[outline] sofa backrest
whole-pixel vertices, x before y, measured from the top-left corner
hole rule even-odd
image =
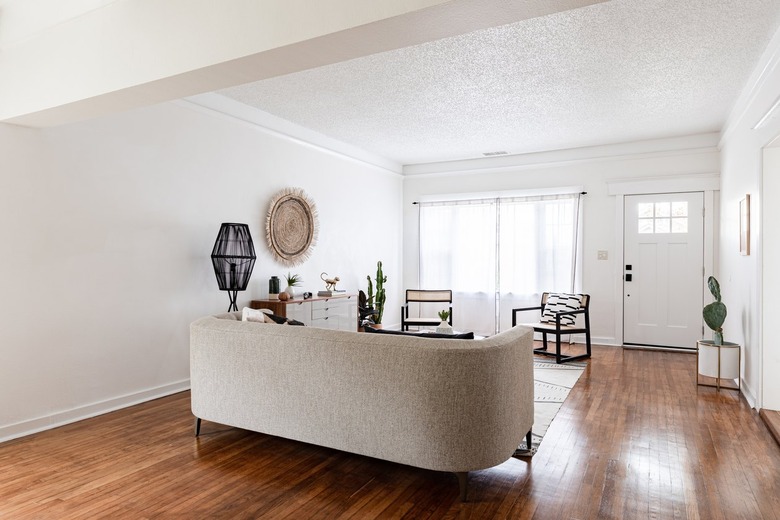
[[[432,339],[236,321],[234,316],[203,317],[191,325],[191,379],[193,412],[198,418],[433,470],[461,472],[487,468],[507,460],[533,424],[533,373],[532,330],[518,327],[482,340]]]

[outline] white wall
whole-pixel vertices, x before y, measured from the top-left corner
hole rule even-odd
[[[397,323],[401,274],[401,176],[270,133],[256,126],[179,103],[168,103],[101,119],[40,131],[0,124],[0,245],[0,299],[2,362],[0,366],[0,440],[188,387],[188,324],[198,316],[227,310],[228,296],[218,290],[209,257],[221,221],[248,222],[259,254],[249,290],[239,294],[239,306],[267,295],[268,278],[288,271],[272,259],[265,244],[264,218],[271,195],[285,187],[303,187],[317,204],[321,224],[318,244],[308,262],[291,270],[303,275],[305,290],[321,289],[320,272],[341,276],[343,288],[354,291],[365,287],[365,275],[374,273],[376,260],[382,259],[389,278],[387,324]]]
[[[780,33],[776,33],[736,103],[724,129],[721,145],[722,154],[721,201],[721,244],[720,251],[722,296],[728,310],[728,316],[723,327],[726,339],[743,345],[743,391],[750,402],[759,407],[780,408],[780,389],[772,382],[762,378],[762,348],[767,351],[763,356],[770,364],[763,367],[763,372],[776,380],[780,369],[780,348],[771,331],[767,331],[769,341],[761,341],[762,332],[762,297],[773,297],[780,287],[762,283],[762,255],[766,245],[776,248],[780,238],[780,230],[775,223],[770,227],[761,226],[761,216],[765,200],[770,201],[779,194],[774,190],[770,193],[762,193],[762,149],[780,133],[780,118],[776,112],[759,129],[752,129],[776,102],[780,91]],[[748,193],[751,197],[751,254],[743,257],[739,252],[739,202]],[[765,315],[763,319],[770,323],[777,318],[773,315]],[[777,266],[764,263],[764,270],[776,270]],[[777,175],[774,171],[764,175]]]
[[[621,300],[617,300],[615,293],[621,282],[622,271],[615,248],[620,223],[616,221],[615,197],[608,194],[607,182],[622,179],[634,179],[651,177],[717,173],[719,169],[719,154],[715,148],[701,146],[701,136],[677,139],[671,147],[668,141],[657,143],[669,149],[662,152],[651,152],[654,142],[644,142],[631,146],[623,145],[537,154],[532,163],[521,167],[504,167],[499,170],[414,175],[404,179],[404,287],[417,288],[418,274],[418,207],[411,203],[427,195],[582,186],[587,193],[584,199],[583,230],[583,291],[592,295],[591,320],[593,341],[602,344],[621,344],[622,340],[616,321],[616,307],[623,305]],[[608,251],[608,260],[596,260],[599,250]],[[630,153],[630,149],[641,150],[641,153]]]
[[[780,204],[766,204],[762,206],[761,227],[763,234],[761,249],[762,276],[761,281],[763,287],[761,307],[762,321],[761,389],[762,402],[761,407],[780,411],[780,380],[777,376],[780,371],[780,349],[775,338],[774,330],[771,326],[773,319],[780,314],[780,302],[772,290],[780,287],[780,232],[777,225],[780,220]],[[763,168],[761,195],[764,200],[780,200],[780,147],[765,148]]]

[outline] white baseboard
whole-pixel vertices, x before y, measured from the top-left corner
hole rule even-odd
[[[153,388],[114,398],[41,417],[5,426],[0,426],[0,443],[86,419],[187,390],[190,388],[190,381],[187,379]]]
[[[616,347],[622,347],[622,342],[618,341],[612,337],[592,337],[591,341],[593,345],[609,346]],[[584,343],[584,336],[581,341]]]
[[[757,400],[755,396],[743,378],[741,381],[741,392],[744,397],[750,406],[758,411]]]

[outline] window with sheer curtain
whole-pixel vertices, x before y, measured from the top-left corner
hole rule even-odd
[[[423,289],[453,289],[455,328],[489,334],[511,327],[511,308],[538,305],[542,291],[574,292],[579,283],[579,265],[580,193],[522,197],[500,197],[484,199],[432,202],[421,202],[419,206],[420,246],[419,287]]]

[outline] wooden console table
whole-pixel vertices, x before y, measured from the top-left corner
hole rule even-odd
[[[357,294],[340,294],[329,297],[314,297],[307,299],[295,299],[283,301],[279,300],[253,300],[249,303],[252,309],[269,309],[273,314],[303,322],[307,326],[353,331],[357,331]]]

